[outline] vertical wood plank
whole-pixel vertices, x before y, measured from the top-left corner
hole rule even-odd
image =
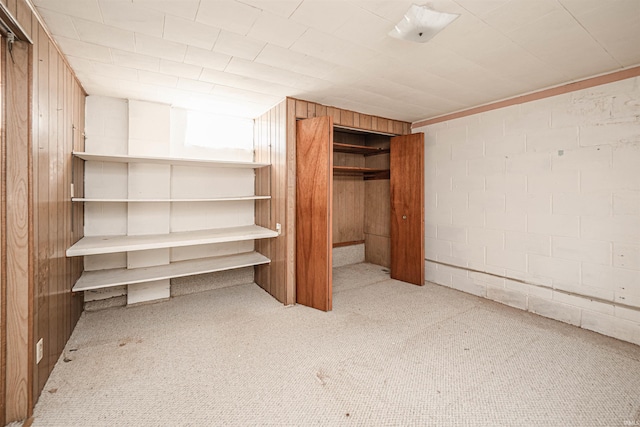
[[[327,115],[331,117],[333,121],[334,124],[340,124],[341,122],[341,110],[333,107],[327,107]]]
[[[327,114],[327,107],[323,105],[317,104],[316,105],[316,117],[320,117],[328,115]]]
[[[297,176],[296,185],[296,237],[297,257],[296,278],[297,285],[296,294],[298,303],[329,312],[332,307],[332,235],[331,231],[332,205],[332,173],[333,167],[332,144],[332,118],[327,116],[298,121],[296,132],[296,149],[297,155],[296,172]]]
[[[6,333],[7,329],[6,322],[6,295],[7,286],[6,241],[7,232],[6,227],[6,145],[6,116],[4,112],[6,108],[5,96],[6,92],[3,86],[0,86],[0,105],[2,113],[0,116],[0,425],[7,425],[6,416],[6,354],[7,344]],[[6,78],[6,46],[5,41],[0,34],[0,82],[4,82]]]
[[[297,203],[296,198],[296,161],[297,157],[296,150],[296,122],[294,104],[293,99],[287,99],[286,104],[286,113],[281,117],[280,126],[284,126],[286,131],[282,137],[283,148],[286,158],[284,168],[286,172],[286,190],[283,196],[285,200],[285,232],[286,275],[285,280],[285,304],[290,305],[296,303],[296,207]],[[322,111],[318,111],[318,106],[316,106],[316,114],[321,115]]]
[[[316,117],[316,104],[311,102],[308,102],[307,113],[307,118],[311,118]]]
[[[13,45],[13,59],[6,67],[6,105],[12,107],[6,109],[6,140],[11,142],[6,146],[6,199],[7,263],[6,324],[7,328],[6,391],[6,421],[25,419],[29,410],[28,406],[31,392],[30,387],[29,370],[33,360],[30,350],[30,308],[29,251],[29,157],[29,46],[21,41]]]
[[[32,28],[32,14],[31,10],[28,5],[24,0],[18,0],[16,6],[16,12],[14,16],[18,22],[21,26],[27,36],[33,39]]]
[[[296,107],[296,117],[299,118],[307,118],[308,110],[308,103],[305,101],[297,100],[295,101]]]
[[[341,120],[340,125],[348,127],[354,127],[354,113],[351,111],[345,110],[341,110],[340,118]]]
[[[58,178],[58,121],[57,117],[58,99],[58,60],[57,53],[52,43],[48,41],[47,45],[49,52],[49,112],[49,146],[48,181],[49,225],[48,259],[49,265],[49,284],[48,295],[50,307],[49,328],[49,342],[44,349],[50,360],[56,357],[57,350],[59,346],[60,329],[59,320],[59,313],[60,309],[58,293],[60,276],[58,259],[59,255],[58,234],[58,211],[57,207],[58,189],[56,182]]]
[[[372,116],[364,114],[360,114],[360,128],[364,130],[373,130],[372,123]]]

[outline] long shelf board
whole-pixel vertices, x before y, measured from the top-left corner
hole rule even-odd
[[[333,147],[334,152],[357,154],[371,155],[389,153],[391,149],[387,148],[379,147],[364,146],[334,142]]]
[[[268,258],[256,252],[250,252],[225,256],[179,261],[164,265],[150,267],[131,269],[122,268],[93,271],[85,271],[73,287],[74,292],[84,291],[129,284],[142,283],[152,281],[234,269],[270,263]]]
[[[242,162],[219,160],[212,160],[165,157],[143,156],[115,155],[97,154],[73,151],[73,155],[87,161],[100,161],[107,162],[130,163],[164,164],[169,165],[206,167],[219,168],[260,168],[269,166],[269,163]]]
[[[121,202],[119,203],[138,202],[144,203],[153,202],[210,202],[233,201],[260,200],[269,199],[272,197],[270,196],[242,196],[238,197],[230,197],[208,198],[195,198],[187,199],[189,198],[153,199],[136,199],[114,198],[72,198],[72,202]]]
[[[389,169],[370,168],[362,167],[338,166],[334,166],[333,169],[334,173],[354,173],[373,174],[380,173],[389,172]]]
[[[188,246],[237,241],[241,241],[277,237],[278,232],[255,225],[237,227],[168,233],[155,235],[123,236],[93,236],[83,237],[66,251],[67,257],[113,253]]]

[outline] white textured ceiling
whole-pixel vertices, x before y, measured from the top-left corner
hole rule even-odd
[[[32,0],[88,93],[169,103],[186,108],[206,110],[254,118],[287,95],[366,113],[409,121],[424,119],[586,77],[640,64],[640,0],[436,0],[428,3],[433,9],[462,15],[427,44],[402,42],[387,35],[413,2],[409,0],[377,1],[271,0]]]

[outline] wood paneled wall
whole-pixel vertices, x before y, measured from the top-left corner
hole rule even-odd
[[[288,98],[256,120],[255,129],[256,161],[266,161],[267,155],[272,164],[269,174],[258,172],[256,178],[256,194],[263,194],[269,187],[272,197],[271,201],[257,201],[256,206],[256,223],[274,229],[276,223],[282,224],[282,237],[258,243],[256,249],[272,259],[271,265],[256,267],[256,282],[268,292],[284,304],[294,304],[296,300],[295,289],[295,249],[296,163],[296,120],[331,115],[334,126],[395,135],[411,134],[411,123],[373,116],[292,98]],[[269,179],[269,184],[264,183]]]
[[[83,208],[81,204],[71,205],[71,183],[75,182],[75,196],[83,195],[83,163],[72,160],[71,151],[84,149],[84,91],[66,61],[24,0],[0,0],[33,43],[15,42],[13,49],[13,60],[4,60],[2,77],[5,132],[2,139],[3,150],[7,150],[3,160],[2,178],[5,183],[6,201],[2,206],[2,260],[3,264],[2,291],[6,320],[2,328],[5,357],[1,419],[2,424],[30,417],[33,408],[82,311],[82,296],[71,293],[72,286],[83,271],[82,260],[65,258],[65,250],[83,235]],[[37,364],[35,354],[36,344],[42,337],[44,344],[43,359]]]

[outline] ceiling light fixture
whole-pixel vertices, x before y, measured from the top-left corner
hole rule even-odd
[[[435,36],[435,35],[461,15],[435,11],[427,6],[420,6],[413,4],[405,14],[400,22],[396,24],[393,30],[389,32],[390,36],[398,39],[422,43],[426,42]]]

